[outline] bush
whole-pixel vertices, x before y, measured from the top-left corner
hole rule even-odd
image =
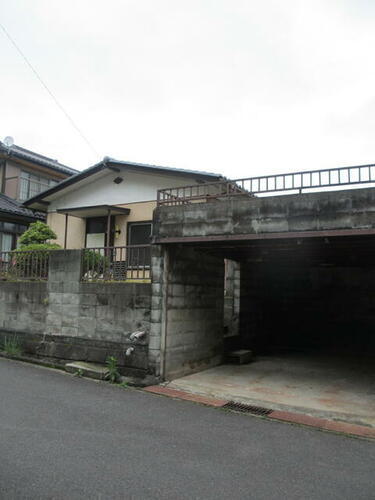
[[[25,245],[16,250],[13,251],[13,253],[20,253],[24,251],[37,251],[42,253],[46,253],[51,250],[54,250],[61,249],[61,246],[55,243],[33,243],[31,244]]]
[[[14,274],[18,277],[25,278],[46,278],[48,275],[48,271],[49,255],[51,250],[55,250],[61,247],[57,244],[53,244],[49,243],[39,244],[34,243],[32,244],[22,246],[19,250],[14,250],[12,253],[11,265],[9,267],[9,273]]]
[[[31,226],[20,236],[19,240],[20,248],[24,249],[24,247],[33,244],[46,244],[47,240],[53,240],[57,239],[55,232],[46,224],[40,221],[37,221],[29,225]]]
[[[110,257],[103,255],[99,252],[94,250],[84,250],[83,255],[83,268],[84,274],[90,271],[99,274],[97,275],[104,274],[105,271],[109,269],[110,261]]]
[[[10,338],[6,337],[5,336],[4,343],[4,350],[8,355],[12,355],[16,356],[21,354],[22,350],[20,341],[16,335]]]
[[[40,221],[36,221],[30,225],[28,229],[19,237],[19,249],[13,251],[10,265],[8,267],[8,275],[23,278],[46,278],[48,275],[48,269],[49,251],[61,248],[57,243],[47,243],[47,240],[56,239],[57,237],[53,230],[46,224]]]

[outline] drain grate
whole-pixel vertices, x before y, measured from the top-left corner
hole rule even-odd
[[[240,403],[233,401],[229,401],[229,402],[222,406],[222,408],[241,412],[245,413],[249,413],[257,415],[261,415],[265,416],[270,414],[273,410],[261,407],[254,406]]]

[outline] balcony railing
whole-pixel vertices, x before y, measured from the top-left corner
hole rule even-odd
[[[211,183],[198,184],[173,188],[162,189],[158,191],[157,201],[158,205],[180,205],[199,202],[205,202],[223,199],[236,196],[251,197],[260,194],[284,193],[288,195],[292,192],[301,193],[307,190],[328,190],[333,187],[354,186],[375,183],[375,164],[367,165],[310,171],[304,171],[232,180],[228,180]]]
[[[82,281],[120,281],[149,280],[151,277],[150,269],[151,257],[151,245],[134,245],[132,246],[110,247],[97,247],[84,249],[82,253]]]
[[[31,281],[48,280],[49,260],[51,250],[35,250],[29,251],[13,250],[15,251],[4,252],[0,252],[0,280],[17,281]]]

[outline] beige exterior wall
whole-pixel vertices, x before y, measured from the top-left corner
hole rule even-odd
[[[156,206],[156,201],[150,201],[146,202],[143,202],[118,205],[124,208],[128,208],[131,210],[129,215],[116,216],[115,222],[116,228],[121,230],[121,234],[117,237],[115,237],[115,246],[125,246],[127,243],[127,224],[131,222],[152,221],[153,217],[153,211]]]
[[[0,185],[0,192],[1,192],[14,199],[18,199],[20,192],[20,179],[22,171],[29,172],[33,174],[42,176],[46,179],[52,179],[59,182],[69,176],[65,174],[57,172],[53,172],[48,169],[36,165],[24,164],[18,162],[6,160],[5,174],[3,179],[4,185]]]
[[[125,246],[127,243],[127,224],[131,222],[152,221],[153,215],[153,211],[156,206],[156,201],[149,201],[147,202],[133,203],[121,205],[120,206],[131,210],[129,215],[120,215],[115,217],[115,229],[122,231],[115,238],[114,246]],[[77,249],[84,248],[85,244],[85,231],[86,226],[85,219],[69,216],[68,221],[67,249]],[[51,228],[57,234],[57,238],[56,242],[62,247],[64,247],[65,227],[65,215],[51,212],[47,216],[47,223]]]
[[[18,199],[19,191],[19,178],[21,174],[21,168],[16,164],[12,162],[8,161],[6,164],[4,194],[14,199]]]
[[[79,249],[84,247],[85,241],[85,220],[77,217],[68,216],[67,248],[68,249]],[[65,215],[56,213],[49,213],[47,216],[47,223],[56,234],[57,238],[56,242],[62,247],[64,247],[65,229]]]

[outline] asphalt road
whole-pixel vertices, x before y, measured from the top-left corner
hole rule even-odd
[[[7,499],[212,499],[333,499],[368,500],[375,499],[375,443],[233,413],[128,389],[124,389],[5,359],[0,359],[0,499]]]

